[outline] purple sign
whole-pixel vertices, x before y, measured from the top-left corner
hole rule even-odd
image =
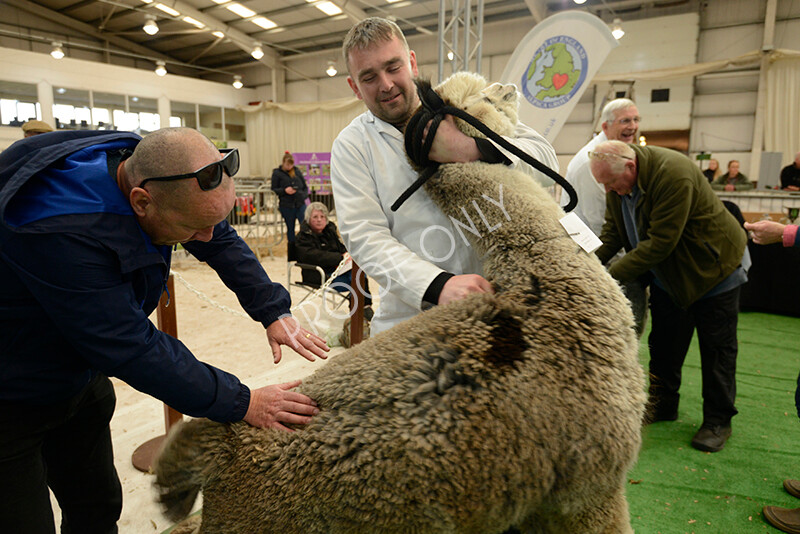
[[[327,152],[300,153],[296,152],[293,155],[296,167],[300,169],[305,178],[309,188],[309,193],[320,195],[328,195],[332,193],[330,177],[330,164],[331,154]]]

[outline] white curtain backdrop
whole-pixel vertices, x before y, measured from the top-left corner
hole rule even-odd
[[[764,140],[765,150],[771,152],[781,152],[783,156],[783,164],[787,165],[794,159],[794,155],[800,150],[800,58],[788,58],[774,61],[769,68],[767,76],[767,83]]]
[[[362,101],[352,97],[322,102],[306,103],[273,103],[265,102],[252,106],[238,107],[245,113],[250,159],[250,171],[252,176],[270,177],[273,169],[279,166],[283,152],[330,152],[333,141],[341,130],[366,109]]]

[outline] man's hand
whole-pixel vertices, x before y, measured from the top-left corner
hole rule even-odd
[[[296,193],[296,189],[290,186],[289,186],[285,188],[285,193],[289,195],[292,195]]]
[[[726,184],[724,187],[724,191],[735,191],[735,185],[731,184]]]
[[[295,431],[287,427],[282,423],[299,424],[308,424],[311,420],[311,416],[315,415],[320,412],[315,402],[310,398],[302,394],[290,390],[300,385],[300,379],[290,382],[251,390],[250,403],[244,421],[254,426],[264,428],[277,428],[291,432]]]
[[[438,302],[439,305],[444,305],[454,301],[460,300],[473,293],[494,293],[494,289],[488,281],[480,275],[471,274],[455,275],[446,282],[440,294]]]
[[[299,354],[310,361],[315,361],[315,355],[323,359],[327,358],[326,352],[330,350],[324,339],[302,328],[292,316],[286,316],[270,324],[266,330],[269,343],[276,364],[280,361],[282,355],[280,345],[286,345],[292,348]]]
[[[749,233],[750,231],[754,243],[759,244],[768,244],[781,242],[783,237],[783,233],[785,225],[777,222],[765,220],[761,220],[753,223],[745,223],[744,227]]]
[[[800,191],[800,187],[794,185],[790,185],[783,189],[785,190],[794,191]]]
[[[428,158],[432,161],[441,163],[468,162],[479,160],[481,155],[474,138],[468,136],[459,130],[456,125],[454,117],[450,115],[446,115],[437,128],[433,143],[430,150]],[[430,127],[430,121],[423,132],[423,143]]]

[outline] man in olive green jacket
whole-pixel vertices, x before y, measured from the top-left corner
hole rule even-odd
[[[741,265],[747,239],[744,230],[713,192],[698,167],[679,152],[656,147],[643,147],[610,141],[599,145],[590,154],[592,175],[606,189],[607,210],[597,256],[605,263],[623,247],[629,252],[609,268],[610,274],[622,282],[646,275],[651,275],[651,305],[652,326],[649,340],[651,377],[648,422],[677,419],[682,366],[695,329],[700,346],[703,383],[703,424],[692,440],[693,447],[713,453],[722,449],[731,432],[730,421],[737,411],[734,405],[736,390],[735,377],[739,288],[748,279]]]

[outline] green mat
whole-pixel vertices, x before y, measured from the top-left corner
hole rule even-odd
[[[679,417],[676,422],[658,422],[643,429],[643,445],[637,464],[629,474],[630,483],[627,490],[633,528],[639,534],[709,533],[730,534],[757,532],[779,533],[764,521],[761,511],[765,504],[793,508],[800,507],[800,501],[784,492],[781,482],[786,478],[800,478],[800,423],[794,406],[794,394],[800,363],[800,318],[754,313],[741,313],[739,317],[739,351],[737,369],[737,414],[732,423],[733,433],[724,450],[716,453],[706,453],[695,450],[688,444],[702,422],[701,380],[699,351],[695,336],[684,366]],[[640,352],[641,362],[646,370],[649,359],[645,334]]]
[[[781,482],[786,478],[800,478],[800,423],[794,405],[794,394],[800,363],[800,318],[754,313],[741,313],[739,317],[739,350],[737,372],[737,406],[739,413],[733,420],[733,433],[724,450],[713,454],[696,451],[688,444],[702,422],[701,382],[699,352],[695,335],[684,366],[679,419],[674,422],[660,422],[643,428],[643,445],[638,462],[630,473],[627,491],[632,523],[637,534],[655,534],[704,533],[711,534],[780,533],[764,521],[760,512],[765,504],[791,508],[800,507],[800,501],[784,492]],[[645,333],[640,351],[641,364],[647,369],[649,359]]]

